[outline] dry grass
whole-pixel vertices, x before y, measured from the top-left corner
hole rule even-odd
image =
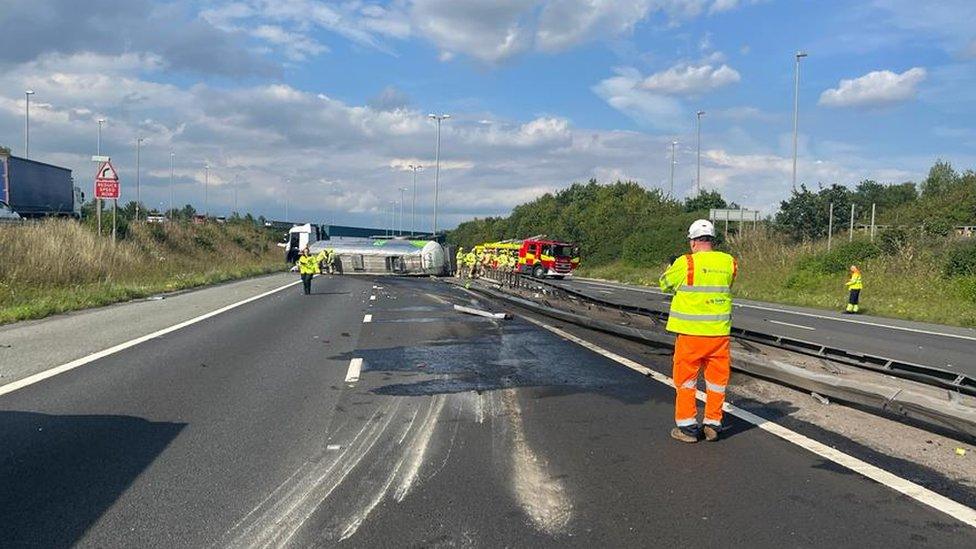
[[[69,220],[48,220],[38,224],[0,225],[0,323],[40,317],[59,312],[94,306],[282,269],[281,253],[262,230],[242,225],[137,225],[132,227],[128,238],[113,246],[108,238],[100,238],[84,226]]]
[[[949,245],[948,241],[910,242],[860,263],[866,285],[861,297],[862,313],[880,316],[971,327],[976,326],[975,278],[944,278],[942,271]],[[727,247],[738,259],[739,275],[734,291],[735,297],[841,311],[846,303],[846,272],[827,273],[807,271],[799,267],[810,257],[822,257],[826,252],[826,242],[788,244],[763,233],[730,240]],[[623,282],[656,286],[658,276],[665,266],[652,269],[638,268],[618,262],[584,269],[580,274]],[[835,242],[835,246],[845,244],[846,238]]]

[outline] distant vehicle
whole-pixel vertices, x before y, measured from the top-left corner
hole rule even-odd
[[[6,203],[0,201],[0,222],[11,222],[18,221],[22,220],[22,217],[11,209]]]
[[[520,240],[516,239],[483,244],[481,246],[487,250],[518,250],[517,271],[538,278],[551,277],[557,279],[572,276],[572,272],[580,266],[580,258],[579,247],[575,244],[546,238],[545,234]]]
[[[84,195],[80,189],[73,184],[72,173],[69,169],[10,155],[0,152],[0,201],[24,218],[33,218],[49,216],[59,216],[80,218]]]
[[[312,244],[325,237],[325,231],[319,225],[307,223],[290,227],[283,241],[277,245],[285,249],[285,260],[287,264],[292,265],[297,259],[300,252],[303,248]]]
[[[405,238],[375,238],[342,237],[315,242],[310,245],[310,250],[313,255],[327,248],[331,248],[337,256],[339,271],[345,274],[394,275],[409,276],[440,276],[448,273],[449,267],[445,250],[438,242],[430,240],[412,240]]]

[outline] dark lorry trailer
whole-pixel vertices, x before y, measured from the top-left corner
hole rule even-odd
[[[48,216],[65,216],[80,217],[80,210],[84,197],[79,188],[75,187],[70,169],[9,155],[0,154],[0,202],[4,202],[15,212],[26,218],[32,218]]]

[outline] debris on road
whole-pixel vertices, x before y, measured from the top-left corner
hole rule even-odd
[[[494,313],[478,309],[458,305],[454,305],[454,310],[464,313],[496,319],[508,319],[512,316],[507,313]]]
[[[956,455],[960,456],[964,456],[967,452],[966,448],[958,447],[955,450]]]
[[[819,394],[815,392],[811,392],[811,397],[812,397],[816,400],[822,404],[827,405],[830,403],[828,398]]]

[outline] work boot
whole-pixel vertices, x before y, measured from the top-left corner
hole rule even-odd
[[[687,443],[697,443],[699,440],[699,432],[697,428],[681,427],[676,427],[671,430],[671,437],[679,441]]]
[[[702,428],[702,432],[706,441],[713,442],[718,440],[720,436],[721,428],[720,426],[705,424]]]

